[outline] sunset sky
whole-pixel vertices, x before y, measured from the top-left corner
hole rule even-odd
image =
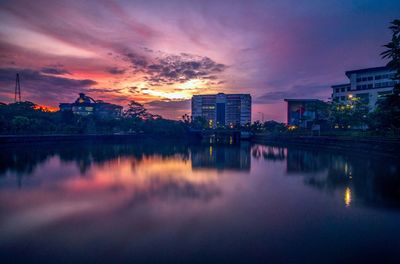
[[[84,92],[94,98],[126,106],[129,100],[135,100],[145,104],[151,112],[160,114],[167,118],[177,119],[185,113],[190,114],[190,99],[193,94],[216,93],[251,93],[253,100],[253,121],[260,118],[259,112],[263,112],[266,120],[273,119],[285,122],[286,110],[283,98],[318,98],[326,100],[330,97],[330,85],[346,82],[345,70],[381,66],[387,63],[379,57],[383,45],[390,40],[390,32],[387,28],[390,21],[400,16],[400,1],[392,0],[370,1],[366,0],[248,1],[222,1],[214,0],[190,1],[162,0],[127,1],[105,0],[90,1],[26,0],[0,0],[0,102],[11,103],[14,97],[15,73],[20,72],[22,99],[49,106],[57,107],[60,102],[73,102],[79,92]]]

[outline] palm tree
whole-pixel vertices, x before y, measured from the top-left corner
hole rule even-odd
[[[389,58],[390,60],[387,66],[397,71],[394,79],[400,80],[400,19],[396,19],[391,22],[391,26],[389,28],[392,32],[392,41],[387,44],[383,46],[388,49],[381,53],[382,58]]]
[[[378,129],[378,130],[387,129],[394,131],[396,133],[400,133],[400,82],[397,82],[394,87],[393,94],[387,95],[385,99],[377,103],[377,107],[375,111],[371,113],[369,118],[371,123],[370,127]],[[389,58],[390,60],[387,65],[389,67],[396,71],[395,75],[392,80],[400,80],[400,20],[396,19],[391,22],[391,26],[389,28],[392,32],[392,40],[387,44],[383,46],[388,49],[381,53],[382,58]]]

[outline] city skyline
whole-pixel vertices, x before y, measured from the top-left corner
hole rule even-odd
[[[196,94],[237,93],[251,93],[253,100],[253,120],[257,120],[260,112],[265,113],[265,119],[286,120],[284,97],[328,99],[332,91],[330,85],[346,82],[343,71],[386,65],[379,54],[385,49],[381,46],[390,40],[389,22],[400,12],[400,2],[387,0],[383,1],[348,1],[340,3],[336,1],[308,1],[300,6],[291,1],[281,1],[277,3],[269,1],[237,1],[232,4],[221,1],[133,1],[108,1],[78,2],[56,1],[0,1],[0,101],[8,103],[14,100],[15,73],[20,73],[23,100],[28,100],[40,104],[55,107],[61,102],[71,102],[78,92],[83,92],[99,99],[126,106],[130,99],[145,104],[149,111],[176,119],[186,113],[190,113],[190,98]]]

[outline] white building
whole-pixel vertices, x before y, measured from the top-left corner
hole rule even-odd
[[[354,97],[358,98],[368,105],[370,110],[374,109],[378,100],[382,99],[386,95],[392,93],[396,82],[391,79],[394,77],[395,71],[386,67],[378,67],[374,68],[370,68],[357,70],[347,71],[346,75],[349,79],[350,83],[331,86],[333,90],[332,96],[332,100],[339,103],[346,103],[349,97]]]
[[[230,94],[218,93],[220,94],[208,95],[194,95],[192,98],[192,118],[201,117],[206,119],[210,127],[214,128],[221,126],[232,127],[241,125],[244,126],[251,123],[251,98],[250,94]]]

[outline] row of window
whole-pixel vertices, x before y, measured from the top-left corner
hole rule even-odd
[[[363,90],[376,88],[380,88],[391,87],[395,85],[396,83],[395,81],[392,81],[388,82],[384,82],[372,84],[368,84],[358,85],[356,86],[356,90]],[[340,92],[351,91],[351,88],[349,87],[345,88],[345,87],[341,88],[335,88],[335,92],[338,93]]]
[[[389,82],[387,82],[375,83],[375,85],[371,84],[357,85],[356,89],[359,90],[371,89],[375,87],[376,88],[378,88],[391,87],[395,85],[395,82],[393,81]]]
[[[358,82],[360,82],[371,81],[375,79],[376,80],[386,79],[390,79],[394,77],[394,74],[381,74],[383,75],[369,76],[360,78],[362,77],[360,77],[355,80]]]
[[[361,94],[358,96],[357,97],[361,99],[363,103],[367,103],[368,105],[369,101],[369,94]],[[349,99],[345,96],[338,96],[334,98],[335,103],[336,102],[342,101],[346,101]]]
[[[337,88],[335,89],[336,93],[343,92],[347,91],[345,90],[349,91],[352,89],[349,87],[345,88],[347,87],[342,87],[344,88]]]

